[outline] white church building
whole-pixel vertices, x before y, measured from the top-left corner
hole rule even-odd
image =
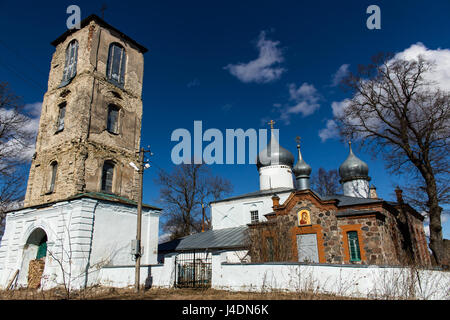
[[[7,213],[4,233],[0,235],[0,289],[27,287],[47,289],[60,285],[81,288],[97,285],[120,287],[133,286],[135,278],[132,240],[136,239],[138,186],[139,173],[129,164],[138,162],[142,114],[143,56],[147,49],[94,14],[81,21],[81,28],[68,30],[55,40],[47,91],[44,96],[35,153],[31,163],[24,207]],[[397,261],[406,254],[427,264],[429,260],[423,229],[423,217],[402,201],[401,192],[397,192],[397,203],[378,198],[374,188],[369,188],[368,165],[355,156],[350,145],[348,158],[338,168],[344,193],[336,195],[319,195],[310,188],[311,167],[304,161],[299,144],[296,164],[293,153],[281,146],[275,135],[272,122],[271,140],[258,156],[256,165],[259,176],[259,190],[210,203],[212,230],[158,244],[159,220],[161,209],[151,205],[142,205],[142,232],[141,283],[149,287],[208,287],[231,290],[265,290],[269,284],[273,290],[299,290],[300,277],[306,277],[325,292],[336,292],[345,285],[349,295],[364,296],[376,292],[381,277],[394,280],[402,277],[402,269],[370,267]],[[290,223],[294,256],[293,261],[253,263],[249,253],[248,230],[278,219]],[[399,216],[405,218],[402,226],[411,235],[407,253],[398,250],[405,242],[395,227]],[[450,278],[446,275],[436,283],[445,289],[436,291],[436,298],[444,297]],[[439,272],[423,272],[434,279],[442,276]]]

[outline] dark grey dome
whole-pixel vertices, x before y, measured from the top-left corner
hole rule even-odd
[[[356,179],[361,179],[370,180],[369,175],[368,177],[369,168],[367,164],[354,155],[351,146],[351,142],[349,142],[349,148],[350,146],[349,154],[347,158],[341,165],[339,168],[339,172],[342,182],[344,182]]]
[[[302,155],[300,149],[300,145],[297,146],[298,150],[298,161],[296,164],[293,169],[293,172],[296,178],[307,177],[309,177],[312,171],[311,166],[310,166],[306,163],[302,157]]]
[[[294,163],[294,157],[291,152],[280,146],[272,131],[271,139],[266,148],[261,151],[257,157],[257,163],[256,163],[258,170],[263,167],[274,165],[284,165],[288,166],[292,168]]]

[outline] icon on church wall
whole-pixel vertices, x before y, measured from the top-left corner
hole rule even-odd
[[[298,212],[298,224],[299,226],[306,225],[310,225],[311,223],[310,216],[310,212],[307,210],[303,209]]]

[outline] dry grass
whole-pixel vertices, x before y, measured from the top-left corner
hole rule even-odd
[[[206,289],[160,289],[156,288],[143,291],[139,294],[135,294],[134,289],[127,289],[100,287],[95,287],[80,291],[73,291],[71,294],[71,299],[78,300],[345,300],[353,299],[354,298],[342,297],[331,295],[302,292],[276,292],[276,291],[260,293],[252,292],[231,292],[222,290]],[[65,299],[65,290],[57,288],[45,291],[41,290],[22,289],[9,291],[0,291],[0,300],[58,300]]]

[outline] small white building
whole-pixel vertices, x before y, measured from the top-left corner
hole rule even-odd
[[[1,240],[0,253],[0,287],[4,288],[13,280],[14,287],[27,287],[30,261],[39,259],[44,267],[40,286],[45,289],[64,284],[76,288],[81,288],[102,282],[100,270],[104,267],[133,267],[134,261],[131,252],[131,242],[136,236],[137,211],[136,204],[129,200],[100,193],[86,193],[66,200],[28,208],[8,213],[7,215],[5,232]],[[141,261],[143,266],[157,263],[157,251],[159,216],[161,209],[143,204],[142,217],[142,232],[143,254]],[[119,273],[121,269],[113,269]]]

